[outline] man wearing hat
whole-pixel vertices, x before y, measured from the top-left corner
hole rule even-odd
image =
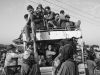
[[[69,15],[65,15],[66,23],[66,28],[68,31],[73,30],[75,30],[75,23],[72,21],[70,21],[70,16]]]

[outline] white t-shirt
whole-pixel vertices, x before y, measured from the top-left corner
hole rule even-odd
[[[11,66],[16,64],[16,61],[12,60],[12,58],[17,58],[18,56],[18,54],[14,53],[8,53],[6,54],[5,65],[4,64],[5,68],[7,66]]]

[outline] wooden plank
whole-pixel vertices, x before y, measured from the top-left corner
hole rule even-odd
[[[52,68],[54,67],[40,67],[41,75],[52,75]]]

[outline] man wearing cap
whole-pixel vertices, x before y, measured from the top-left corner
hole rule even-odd
[[[72,21],[70,21],[70,16],[69,15],[65,15],[66,23],[66,29],[70,31],[71,30],[75,30],[75,23]]]

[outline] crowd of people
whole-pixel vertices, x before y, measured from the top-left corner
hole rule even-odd
[[[37,45],[38,56],[40,57],[36,58],[35,58],[33,52],[32,53],[33,49],[33,48],[30,44],[28,47],[26,51],[19,50],[19,48],[12,45],[11,44],[11,48],[7,49],[7,52],[3,52],[2,55],[2,59],[0,60],[4,60],[1,62],[4,64],[0,66],[3,67],[4,71],[2,72],[7,73],[12,73],[12,75],[17,71],[13,70],[12,69],[12,68],[7,66],[15,66],[19,67],[18,71],[16,72],[21,72],[21,75],[32,75],[33,73],[37,73],[34,75],[41,75],[40,70],[39,66],[40,67],[51,66],[55,67],[53,68],[54,74],[52,75],[79,75],[78,69],[78,64],[82,63],[82,58],[81,56],[82,54],[81,47],[82,46],[77,43],[77,39],[73,38],[69,39],[66,39],[58,41],[52,44],[53,43],[45,43],[47,42],[41,43],[39,42]],[[91,46],[84,45],[83,47],[84,53],[84,61],[87,65],[87,69],[88,69],[87,71],[88,75],[97,75],[95,71],[96,70],[100,70],[100,56],[99,52],[100,52],[99,48],[100,47],[95,45]],[[37,63],[35,59],[39,59]],[[58,48],[57,49],[57,44],[58,44]],[[21,69],[20,67],[19,65],[21,65]],[[54,46],[55,44],[56,46]]]
[[[84,45],[83,49],[84,51],[84,61],[87,65],[87,70],[88,68],[87,73],[87,74],[92,75],[99,75],[100,73],[100,49],[98,45]],[[78,50],[80,50],[80,46],[78,46]],[[79,55],[81,55],[80,53]],[[97,71],[98,71],[98,72],[97,73]]]
[[[18,46],[11,45],[9,48],[7,48],[6,52],[3,52],[2,56],[1,60],[0,69],[0,75],[34,75],[32,74],[37,75],[41,75],[40,71],[39,66],[35,59],[36,59],[33,52],[32,46],[30,44],[26,51],[23,50],[25,49],[20,50]],[[2,60],[3,57],[5,59]]]
[[[48,30],[57,28],[60,29],[58,28],[69,30],[67,31],[79,30],[80,28],[81,21],[79,20],[76,22],[74,22],[70,20],[70,16],[67,14],[66,14],[64,10],[61,10],[60,13],[53,12],[51,8],[48,6],[45,7],[45,8],[41,5],[43,4],[39,4],[36,9],[36,10],[30,5],[27,6],[27,8],[28,14],[25,14],[24,17],[25,21],[26,19],[26,23],[22,31],[22,32],[17,40],[20,40],[22,36],[23,31],[24,32],[26,36],[28,43],[31,39],[31,35],[30,34],[32,31],[32,24],[36,24],[34,25],[36,30],[46,30],[50,31]]]
[[[13,45],[12,44],[10,49],[7,49],[7,52],[4,52],[2,55],[3,58],[2,59],[3,61],[1,62],[5,64],[1,65],[2,69],[3,67],[3,74],[6,74],[13,73],[9,75],[14,75],[16,71],[19,72],[20,70],[21,75],[41,75],[39,66],[40,67],[43,66],[51,66],[55,67],[53,68],[54,70],[53,75],[78,75],[78,69],[77,65],[80,63],[82,63],[82,50],[81,45],[78,44],[78,39],[74,37],[67,39],[60,40],[55,43],[56,42],[50,43],[45,43],[44,41],[45,45],[44,44],[40,42],[41,43],[36,43],[37,45],[36,47],[38,56],[36,58],[35,56],[33,48],[31,44],[27,44],[27,49],[23,51],[20,51],[18,47],[16,47]],[[57,13],[53,12],[49,6],[46,6],[44,9],[43,6],[40,4],[39,4],[36,9],[36,10],[30,5],[27,6],[27,10],[29,14],[25,14],[24,17],[25,21],[26,19],[26,23],[21,34],[20,35],[18,39],[22,39],[22,35],[24,31],[25,34],[28,42],[32,41],[31,40],[31,36],[30,34],[32,31],[32,25],[37,29],[35,30],[39,30],[41,29],[46,30],[50,30],[50,28],[63,28],[67,30],[79,30],[80,24],[81,23],[80,20],[77,22],[70,21],[70,16],[65,14],[64,10],[61,10],[60,13]],[[92,47],[90,48],[89,46],[87,47],[84,46],[83,49],[85,57],[84,55],[85,64],[86,62],[87,64],[89,75],[95,75],[94,70],[97,69],[99,70],[100,68],[100,63],[99,53],[97,56],[97,54],[99,51],[99,46]],[[14,69],[12,66],[16,67],[17,66],[19,68]],[[58,47],[57,45],[58,43]],[[97,66],[98,64],[98,68]],[[9,67],[10,65],[11,67]],[[18,73],[17,75],[19,75]],[[55,45],[57,46],[54,46]]]
[[[17,71],[18,75],[20,75],[19,72],[21,72],[21,75],[38,75],[42,74],[40,72],[39,66],[53,66],[54,62],[54,59],[55,61],[58,54],[58,57],[60,53],[62,55],[59,57],[61,62],[60,64],[62,65],[66,60],[66,62],[68,61],[70,63],[72,62],[72,64],[71,65],[69,64],[67,64],[71,66],[74,63],[72,61],[69,60],[73,60],[73,50],[75,46],[74,45],[72,42],[73,42],[71,38],[71,40],[69,39],[70,40],[64,39],[66,40],[61,40],[59,41],[60,45],[59,43],[59,48],[54,48],[54,47],[58,47],[56,46],[53,47],[54,44],[53,42],[52,46],[50,43],[45,46],[47,44],[45,43],[44,47],[46,48],[45,52],[42,54],[38,52],[39,55],[37,56],[41,57],[39,59],[39,62],[36,62],[36,60],[34,60],[39,58],[36,58],[35,57],[32,51],[33,51],[33,48],[30,44],[27,49],[28,50],[22,51],[20,51],[18,47],[16,47],[13,45],[11,45],[11,48],[7,49],[7,51],[4,57],[2,58],[4,58],[4,62],[2,67],[3,69],[3,75],[4,73],[7,74],[14,75]],[[14,67],[18,67],[18,69],[14,69]],[[63,75],[60,71],[59,75]],[[72,71],[70,70],[72,73],[73,71],[72,69]],[[64,68],[59,69],[61,70]],[[38,46],[37,48],[39,48]],[[58,50],[55,50],[56,49]]]

